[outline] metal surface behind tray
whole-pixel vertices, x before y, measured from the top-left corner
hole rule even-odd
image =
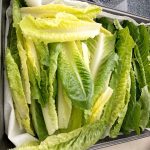
[[[0,150],[5,150],[13,147],[13,144],[9,141],[7,137],[4,133],[4,122],[3,113],[4,97],[3,93],[4,89],[4,83],[3,85],[4,79],[4,60],[5,42],[5,27],[6,19],[5,15],[7,7],[9,6],[10,0],[1,0],[0,3],[0,58],[1,56],[0,65]],[[130,141],[146,137],[150,136],[150,131],[146,130],[140,135],[136,135],[134,132],[129,135],[122,135],[115,139],[106,138],[97,142],[95,145],[90,148],[90,150],[97,150],[101,148],[107,147],[113,145]],[[104,11],[117,15],[127,16],[132,18],[136,20],[138,22],[142,22],[146,23],[150,22],[149,19],[141,17],[136,16],[131,14],[127,14],[127,13],[115,10],[109,9],[111,8],[105,8],[104,6],[103,11]],[[1,142],[1,140],[2,136],[3,138]],[[83,0],[81,1],[86,1],[84,0]],[[89,3],[94,3],[92,2],[91,2]],[[95,2],[94,4],[96,4]]]

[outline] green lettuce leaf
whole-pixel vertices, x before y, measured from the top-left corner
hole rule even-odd
[[[44,119],[49,136],[50,135],[54,133],[58,128],[58,122],[56,110],[55,105],[54,86],[55,76],[57,68],[57,60],[59,52],[55,47],[56,46],[50,46],[50,48],[49,50],[49,46],[45,44],[42,42],[34,40],[34,44],[36,49],[38,60],[39,65],[40,69],[40,79],[41,77],[40,86],[40,90],[42,98],[42,100],[43,98],[45,103],[43,107],[42,105],[42,110]]]
[[[148,88],[148,86],[146,86],[142,88],[141,96],[139,100],[139,102],[141,106],[141,115],[140,122],[140,126],[142,129],[143,131],[145,129],[149,121],[150,113],[150,92]]]
[[[58,46],[61,51],[61,52],[58,59],[58,73],[61,79],[62,83],[63,86],[68,96],[72,101],[74,104],[81,108],[86,109],[84,108],[89,108],[91,103],[91,99],[93,94],[93,83],[90,72],[82,58],[82,57],[77,46],[75,42],[69,42],[65,43],[60,43]]]
[[[132,36],[136,42],[136,46],[134,50],[134,55],[133,62],[135,73],[136,78],[139,85],[139,92],[137,100],[139,101],[139,105],[141,105],[140,127],[142,128],[142,131],[146,126],[146,124],[148,124],[150,112],[149,106],[150,101],[149,94],[149,90],[150,74],[150,70],[149,49],[150,51],[149,42],[149,33],[146,27],[147,26],[141,25],[137,27],[132,23],[128,21],[125,21],[124,26],[128,26],[131,34]]]
[[[27,56],[27,60],[29,61],[30,66],[33,71],[33,73],[35,77],[36,81],[34,82],[37,82],[38,86],[39,89],[40,87],[40,83],[41,79],[40,72],[40,68],[37,54],[35,46],[32,40],[33,39],[25,38],[24,40],[24,44]],[[44,106],[46,100],[44,99],[39,99],[39,103],[43,106]]]
[[[123,132],[128,133],[132,131],[133,130],[135,130],[139,135],[140,131],[139,125],[140,123],[141,109],[141,105],[139,103],[136,99],[137,92],[136,90],[136,86],[135,71],[134,73],[133,68],[131,68],[130,76],[131,80],[131,84],[130,95],[131,95],[130,97],[130,101],[129,103],[127,112],[125,118],[123,122],[122,129]]]
[[[95,121],[99,120],[102,114],[104,107],[109,100],[112,95],[113,91],[109,86],[107,89],[106,87],[106,90],[102,93],[93,106],[91,110],[91,112],[88,122],[91,123],[95,122]]]
[[[129,75],[128,80],[126,91],[125,101],[125,105],[123,109],[120,113],[116,121],[115,122],[115,123],[111,129],[110,133],[110,137],[114,138],[118,136],[119,133],[124,120],[125,116],[127,112],[128,106],[128,104],[130,100],[130,96],[131,82],[130,76]]]
[[[68,97],[65,91],[62,86],[61,80],[59,79],[58,80],[58,111],[57,109],[58,113],[58,121],[59,129],[67,129],[68,127],[71,114],[72,109],[72,105],[71,101]],[[59,78],[61,77],[57,77]]]
[[[15,62],[18,66],[19,70],[20,68],[20,59],[17,47],[17,39],[16,30],[12,25],[11,23],[9,30],[8,36],[7,47],[11,48],[10,51],[13,58]]]
[[[50,65],[49,72],[49,92],[48,103],[43,107],[42,108],[44,118],[49,135],[53,134],[58,128],[58,119],[56,111],[55,100],[55,89],[54,85],[56,76],[57,64],[58,58],[60,51],[60,50],[57,46],[57,44],[50,44],[49,49],[50,54],[49,55],[50,58],[48,59],[50,60],[49,65]]]
[[[13,25],[15,28],[16,29],[17,43],[13,43],[16,44],[17,44],[17,48],[20,59],[20,69],[22,81],[23,86],[25,95],[26,97],[27,102],[30,104],[31,102],[31,95],[30,86],[28,72],[26,60],[27,60],[26,53],[23,46],[23,37],[19,26],[19,22],[21,21],[20,7],[20,2],[18,0],[14,0],[13,3]]]
[[[48,19],[43,19],[39,18],[35,19],[34,17],[30,16],[28,16],[24,17],[20,23],[20,26],[22,31],[24,35],[30,37],[34,39],[38,39],[46,43],[58,42],[62,42],[78,40],[85,40],[90,37],[92,38],[99,34],[100,29],[101,25],[97,23],[80,20],[76,17],[70,14],[64,13],[58,13],[56,16],[56,18]]]
[[[130,33],[137,45],[135,48],[134,53],[136,60],[134,61],[138,63],[138,64],[137,68],[135,65],[136,77],[139,84],[140,88],[142,88],[147,85],[149,86],[150,78],[150,66],[149,53],[150,49],[149,44],[149,34],[147,29],[145,25],[136,26],[132,23],[128,21],[124,21],[123,26],[128,26]]]
[[[96,18],[96,22],[101,23],[103,27],[112,33],[116,32],[115,31],[115,27],[113,23],[114,22],[109,19],[105,17],[101,17],[103,18]]]
[[[148,57],[150,56],[150,52],[149,41],[149,34],[146,28],[146,26],[142,25],[139,26],[140,37],[139,42],[138,40],[137,44],[139,48],[140,53],[143,65],[145,73],[146,81],[149,87],[150,87],[150,61]]]
[[[100,67],[108,58],[111,54],[112,53],[113,53],[115,47],[113,46],[115,46],[116,36],[111,34],[108,34],[100,33],[98,37],[94,40],[97,40],[92,44],[96,44],[94,46],[94,52],[93,56],[94,55],[92,60],[91,61],[90,67],[93,78],[95,78],[96,74],[97,74],[98,70]],[[92,39],[91,42],[93,41]]]
[[[31,104],[30,108],[32,119],[33,125],[37,135],[40,140],[44,140],[48,135],[48,134],[44,120],[42,112],[41,105],[37,102],[40,101],[41,101],[42,97],[40,91],[40,90],[35,77],[34,74],[32,67],[32,64],[30,64],[30,61],[26,61],[28,62],[28,70],[31,88]]]
[[[93,103],[95,103],[95,102],[100,95],[105,91],[109,84],[110,78],[113,71],[117,64],[118,60],[118,55],[116,53],[112,53],[112,55],[107,58],[109,59],[105,61],[98,69],[97,74],[94,80],[94,90]]]
[[[48,134],[44,120],[42,113],[41,105],[40,105],[36,99],[32,99],[31,108],[30,106],[32,118],[34,128],[38,137],[40,141],[44,140],[48,135]]]
[[[119,31],[118,32],[118,37],[117,46],[116,46],[118,54],[120,58],[119,60],[118,67],[119,68],[117,74],[118,78],[116,80],[117,83],[113,90],[114,90],[112,96],[109,101],[106,105],[103,113],[101,119],[91,124],[83,126],[85,127],[80,128],[68,133],[64,133],[56,135],[51,136],[49,137],[38,146],[35,148],[44,149],[54,150],[63,149],[65,150],[70,149],[74,150],[78,149],[83,150],[88,148],[97,141],[101,138],[103,138],[106,136],[117,119],[120,113],[120,111],[123,111],[125,104],[126,91],[128,80],[128,78],[130,71],[131,66],[132,50],[134,48],[135,44],[131,36],[130,36],[128,28],[126,28]]]
[[[66,132],[69,132],[79,128],[82,126],[83,118],[83,111],[79,108],[73,105],[72,108],[71,114],[69,122],[68,127],[66,130]]]
[[[40,68],[40,88],[41,94],[46,104],[48,102],[49,90],[49,66],[50,68],[49,64],[50,62],[49,58],[50,59],[48,46],[46,45],[42,42],[38,41],[34,41],[34,43],[38,59],[38,63]]]
[[[93,39],[89,39],[87,40],[87,44],[91,53],[91,61],[90,68],[94,82],[94,88],[93,103],[93,105],[100,96],[106,89],[108,86],[111,74],[115,67],[117,63],[118,57],[116,53],[114,51],[115,47],[116,35],[100,33],[101,34]]]
[[[49,5],[44,5],[36,7],[25,7],[21,8],[21,12],[22,16],[31,15],[38,18],[53,18],[55,17],[57,13],[61,12],[65,12],[76,16],[77,18],[84,19],[91,19],[96,18],[97,14],[99,14],[101,12],[101,8],[95,5],[90,5],[86,7],[82,8],[73,6],[70,6],[62,4],[47,4]]]
[[[26,98],[26,99],[29,105],[30,103],[31,105],[31,95],[30,86],[28,73],[27,62],[26,64],[27,59],[26,52],[22,46],[21,41],[20,43],[19,39],[18,37],[17,46],[20,58],[21,66],[22,83],[23,85],[24,91]]]
[[[128,83],[128,78],[130,71],[131,66],[132,50],[134,48],[135,44],[131,36],[130,35],[128,28],[121,29],[123,30],[118,31],[117,38],[116,50],[117,52],[119,57],[119,61],[116,70],[117,70],[116,72],[112,74],[112,80],[114,75],[115,79],[115,83],[117,83],[112,85],[111,86],[114,92],[113,93],[109,101],[110,102],[106,104],[103,115],[102,115],[101,119],[105,120],[105,122],[108,126],[107,125],[108,131],[104,134],[108,135],[109,133],[110,127],[111,129],[113,125],[118,118],[121,112],[124,110],[126,101],[126,91]]]
[[[11,91],[15,107],[17,110],[18,114],[20,117],[22,125],[25,128],[26,132],[32,134],[30,135],[34,135],[33,129],[32,129],[30,121],[29,110],[26,100],[25,95],[23,89],[23,87],[20,74],[18,67],[13,58],[11,54],[9,49],[7,49],[6,56],[6,69],[9,82],[9,84]]]

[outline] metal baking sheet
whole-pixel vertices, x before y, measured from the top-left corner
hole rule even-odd
[[[3,111],[4,105],[4,94],[3,96],[4,90],[4,86],[3,82],[4,76],[4,54],[5,48],[4,50],[5,45],[5,41],[4,37],[5,33],[5,27],[6,19],[5,15],[7,7],[9,6],[10,0],[1,0],[0,3],[0,55],[1,59],[0,64],[0,150],[6,150],[6,149],[14,147],[12,143],[9,141],[7,137],[4,133],[4,119],[3,115],[4,109]],[[121,135],[114,139],[108,138],[108,137],[102,140],[98,141],[95,145],[90,148],[90,150],[97,150],[102,148],[107,147],[118,144],[143,138],[150,136],[150,131],[146,130],[140,135],[136,135],[133,131],[130,135]],[[118,11],[119,10],[114,10],[109,8],[103,7],[103,11],[113,14],[123,16],[127,16],[132,18],[138,22],[142,22],[146,23],[150,22],[150,20],[149,19],[124,12]],[[87,2],[92,3],[100,6],[100,5],[90,1]],[[84,1],[86,0],[81,0]]]

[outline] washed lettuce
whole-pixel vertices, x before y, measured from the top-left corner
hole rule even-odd
[[[56,76],[57,64],[58,58],[60,51],[58,47],[57,48],[57,44],[54,44],[49,47],[50,55],[50,57],[49,61],[50,59],[49,66],[50,64],[49,73],[49,93],[48,102],[42,109],[44,118],[46,125],[49,135],[53,134],[58,128],[58,119],[56,111],[55,100],[55,89],[54,85]]]
[[[61,50],[58,60],[58,73],[61,78],[62,84],[68,96],[72,101],[74,104],[81,108],[86,109],[84,108],[89,108],[91,104],[91,98],[93,94],[93,84],[91,75],[89,70],[85,64],[80,53],[78,48],[75,42],[69,42],[65,43],[61,43],[58,45],[60,50]]]
[[[124,111],[125,106],[126,102],[126,90],[128,86],[128,79],[130,72],[131,65],[132,51],[133,47],[134,49],[135,44],[131,36],[130,36],[128,28],[125,28],[118,31],[117,37],[116,50],[119,57],[119,61],[116,69],[117,71],[112,74],[112,80],[115,76],[115,84],[111,84],[110,86],[112,87],[113,91],[113,93],[109,101],[110,102],[106,104],[104,112],[101,118],[102,119],[104,119],[106,124],[108,124],[108,128],[107,126],[108,131],[104,134],[109,135],[109,131],[112,127],[120,115],[120,112]]]
[[[21,34],[19,26],[17,25],[20,21],[21,19],[20,14],[19,5],[18,1],[14,1],[13,6],[13,24],[14,28],[12,27],[9,34],[10,36],[9,43],[8,41],[8,46],[6,54],[6,65],[7,75],[9,82],[10,88],[11,90],[14,103],[15,111],[16,115],[16,119],[17,119],[20,126],[24,127],[24,128],[28,134],[34,135],[34,133],[30,119],[28,104],[26,103],[31,103],[30,87],[28,73],[26,62],[26,57],[24,49],[23,49],[21,44],[22,40],[22,34]],[[23,105],[24,107],[25,108],[21,109]]]
[[[26,100],[30,105],[31,101],[31,95],[30,86],[28,72],[27,65],[26,61],[27,61],[26,53],[23,46],[23,36],[20,29],[19,24],[20,20],[21,22],[21,17],[19,5],[20,5],[19,1],[15,0],[14,0],[13,7],[13,26],[14,26],[16,30],[17,42],[17,46],[18,52],[20,59],[20,69],[22,81],[23,86],[25,95],[26,96]]]
[[[42,98],[38,84],[36,80],[36,76],[35,78],[34,73],[32,67],[32,63],[31,65],[29,60],[28,62],[27,60],[28,70],[31,88],[31,104],[30,108],[32,119],[33,125],[37,135],[40,140],[44,140],[48,135],[48,134],[44,120],[42,112],[42,110],[41,106],[39,102],[40,100],[41,102]]]
[[[140,131],[139,124],[140,124],[141,108],[141,106],[137,100],[136,102],[136,97],[137,93],[136,88],[136,84],[135,73],[132,67],[130,73],[131,82],[130,97],[130,101],[129,103],[127,112],[125,118],[123,122],[122,128],[123,132],[127,132],[126,133],[133,131],[131,130],[135,130],[139,135]]]
[[[36,7],[25,7],[21,8],[21,12],[22,16],[31,15],[38,18],[53,18],[55,17],[57,13],[62,12],[64,12],[75,15],[77,18],[82,19],[91,19],[96,18],[97,14],[99,14],[101,12],[101,8],[97,6],[93,5],[90,5],[86,7],[81,8],[78,6],[79,7],[65,5],[63,4],[47,4],[49,5],[44,5]]]
[[[109,86],[100,96],[97,100],[92,108],[90,117],[89,118],[88,122],[91,123],[92,123],[100,119],[101,116],[105,105],[109,100],[112,95],[113,91]]]
[[[101,17],[103,18],[96,18],[96,22],[101,23],[103,27],[112,33],[115,33],[115,29],[116,30],[112,20],[110,20],[110,19],[106,17]]]
[[[58,83],[58,121],[59,129],[67,129],[68,127],[71,114],[72,109],[72,105],[71,101],[68,97],[64,89],[63,89],[61,80],[59,78]]]
[[[100,29],[101,25],[97,23],[93,22],[84,21],[79,19],[73,15],[65,13],[58,13],[55,18],[49,19],[43,19],[39,18],[35,19],[34,17],[30,16],[28,16],[24,17],[20,23],[20,26],[22,31],[24,35],[30,37],[34,39],[38,39],[46,43],[59,42],[64,42],[78,40],[85,40],[90,37],[92,38],[99,34]]]
[[[124,21],[123,26],[128,26],[131,34],[134,39],[136,43],[136,45],[134,49],[133,65],[135,73],[136,80],[138,83],[139,84],[135,87],[139,88],[139,90],[137,100],[139,101],[138,104],[135,103],[138,113],[139,115],[140,113],[140,117],[139,128],[140,126],[143,131],[145,127],[146,127],[149,121],[150,110],[149,85],[149,77],[150,71],[149,73],[150,68],[149,63],[150,65],[150,62],[148,58],[149,56],[149,34],[147,29],[144,25],[136,26],[132,23],[128,21]],[[139,132],[137,126],[136,129],[139,134]],[[145,94],[146,93],[148,94]]]
[[[93,39],[91,39],[91,38],[87,40],[87,44],[89,49],[91,58],[90,63],[90,68],[93,80],[94,80],[94,93],[92,99],[92,104],[93,106],[90,111],[86,112],[85,113],[85,117],[89,122],[89,120],[94,121],[101,117],[100,116],[100,115],[103,110],[103,108],[110,97],[112,93],[112,91],[111,90],[107,91],[108,88],[109,90],[109,82],[112,72],[117,64],[118,58],[117,54],[114,51],[115,49],[116,35],[112,35],[112,34],[108,32],[109,33],[99,33],[101,34]],[[86,114],[89,114],[87,117]],[[101,108],[98,107],[101,106]]]
[[[7,74],[9,82],[10,90],[11,88],[12,95],[14,102],[15,107],[17,110],[18,114],[20,117],[22,125],[26,131],[32,135],[34,135],[33,128],[32,130],[30,119],[29,113],[29,109],[26,100],[25,95],[23,89],[22,81],[21,80],[21,76],[18,67],[13,58],[11,55],[9,48],[7,49],[6,58],[6,66]]]
[[[39,141],[28,143],[17,148],[23,150],[27,149],[34,150],[60,150],[58,149],[67,150],[87,149],[93,144],[107,136],[114,138],[118,136],[120,132],[129,133],[135,130],[138,134],[150,125],[150,120],[150,62],[150,31],[149,27],[142,24],[137,26],[128,21],[120,22],[116,20],[105,18],[95,18],[97,14],[101,10],[98,6],[90,5],[86,3],[73,1],[54,1],[49,4],[36,7],[22,7],[26,6],[23,1],[13,0],[13,21],[9,31],[8,46],[6,54],[6,68],[9,84],[14,102],[15,116],[19,126],[24,128],[26,132],[37,137]],[[48,4],[47,0],[34,2],[36,1],[26,1],[28,5],[39,4]]]

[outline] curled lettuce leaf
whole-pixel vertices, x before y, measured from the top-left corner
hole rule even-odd
[[[55,17],[57,13],[61,12],[65,12],[76,16],[77,18],[84,19],[91,19],[96,18],[97,14],[99,14],[101,12],[101,8],[95,5],[90,5],[86,7],[82,8],[71,6],[66,5],[62,4],[47,4],[49,5],[44,5],[36,7],[25,7],[21,8],[21,12],[22,16],[31,15],[38,18],[53,18]]]
[[[78,40],[85,40],[90,37],[92,38],[99,34],[100,29],[101,25],[97,23],[80,20],[76,17],[70,14],[64,13],[58,13],[56,16],[56,18],[50,19],[43,19],[39,18],[35,19],[34,17],[30,16],[28,16],[24,17],[20,23],[20,26],[22,31],[24,35],[30,37],[34,39],[38,39],[46,43],[58,42],[62,42]]]

